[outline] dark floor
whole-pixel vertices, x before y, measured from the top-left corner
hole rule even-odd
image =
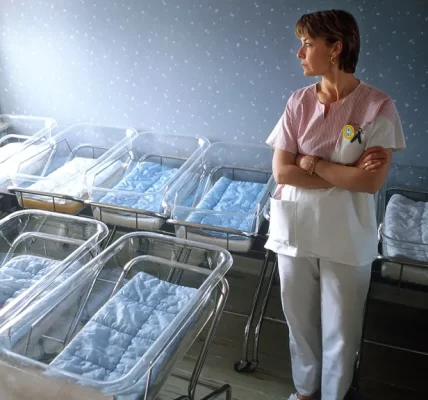
[[[392,296],[375,296],[384,290],[380,285],[375,285],[372,295],[368,303],[365,338],[369,342],[364,344],[361,365],[360,389],[361,399],[379,399],[428,398],[428,356],[419,353],[428,353],[428,294],[425,295],[424,307],[413,307],[409,305],[396,304],[384,301]],[[379,342],[386,343],[389,347],[382,347],[370,342]],[[402,295],[404,299],[409,297],[404,290]],[[403,350],[410,349],[413,353]]]

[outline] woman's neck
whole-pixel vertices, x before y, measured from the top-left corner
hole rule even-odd
[[[332,102],[336,102],[350,94],[361,82],[352,74],[341,71],[336,71],[338,72],[329,76],[323,76],[322,81],[317,84],[317,91],[322,97],[327,98]]]

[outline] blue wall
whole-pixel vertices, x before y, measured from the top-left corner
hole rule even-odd
[[[393,156],[397,163],[428,166],[428,53],[426,44],[428,37],[428,0],[349,1],[281,0],[264,1],[222,0],[130,0],[112,1],[90,0],[0,0],[0,106],[2,112],[54,116],[62,126],[80,121],[155,129],[160,131],[204,135],[214,140],[263,142],[277,121],[291,92],[314,81],[303,76],[296,53],[300,44],[294,34],[295,23],[302,13],[329,8],[342,8],[351,11],[360,22],[362,47],[357,76],[368,83],[388,92],[394,98],[402,119],[408,146],[407,150]]]

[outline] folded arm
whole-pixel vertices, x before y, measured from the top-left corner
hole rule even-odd
[[[318,176],[312,175],[308,175],[305,170],[295,164],[296,160],[296,155],[292,153],[279,149],[275,149],[273,159],[273,174],[277,184],[285,184],[297,187],[312,189],[332,188],[334,185],[330,183]]]
[[[318,161],[315,167],[314,175],[308,175],[306,172],[313,157],[309,156],[297,155],[276,148],[273,159],[273,166],[274,178],[278,184],[286,184],[302,188],[315,189],[336,187],[355,192],[361,192],[376,193],[381,187],[386,179],[391,162],[392,156],[392,149],[385,149],[377,146],[366,150],[354,166],[345,166],[322,160]]]
[[[382,186],[386,180],[392,157],[392,149],[385,149],[386,161],[375,170],[367,170],[359,168],[356,166],[345,166],[322,160],[318,161],[315,167],[314,173],[331,184],[337,187],[354,192],[365,192],[373,194],[377,192]]]

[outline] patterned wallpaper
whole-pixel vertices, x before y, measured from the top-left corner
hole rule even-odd
[[[296,53],[300,44],[294,34],[295,23],[301,14],[321,9],[342,8],[352,12],[360,23],[362,46],[357,76],[368,83],[388,92],[394,98],[402,119],[408,147],[406,151],[394,155],[395,162],[428,167],[428,55],[426,44],[428,33],[428,1],[374,0],[369,1],[331,0],[269,0],[217,0],[120,0],[116,1],[88,0],[0,0],[0,105],[2,113],[18,113],[51,116],[62,126],[77,122],[89,122],[154,129],[159,131],[206,136],[212,140],[264,142],[283,110],[290,92],[315,81],[303,76]]]

